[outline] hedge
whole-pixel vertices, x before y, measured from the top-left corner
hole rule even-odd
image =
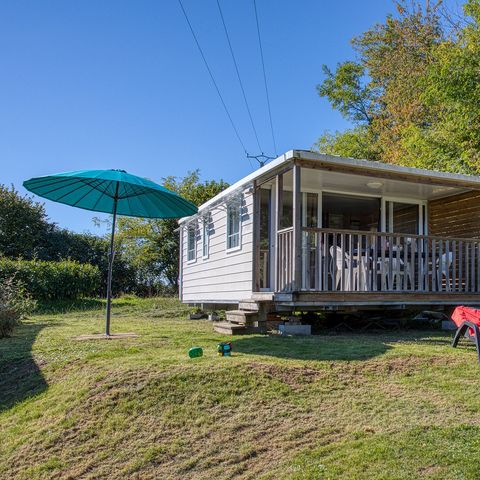
[[[24,286],[25,290],[33,299],[41,300],[71,299],[98,294],[101,287],[102,278],[98,267],[88,264],[83,264],[73,261],[64,261],[14,260],[0,257],[0,286],[13,277]]]
[[[21,319],[33,311],[36,306],[36,302],[30,298],[29,294],[27,294],[23,286],[20,282],[11,278],[2,282],[0,290],[0,338],[1,338],[11,335],[15,327]]]

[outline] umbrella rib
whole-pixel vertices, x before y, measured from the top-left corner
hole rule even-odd
[[[77,179],[75,178],[69,177],[57,177],[57,178],[49,176],[45,176],[47,177],[39,177],[28,180],[28,182],[36,185],[41,183],[44,182],[48,182],[41,185],[44,187],[48,187],[48,186],[57,184],[59,182],[59,178],[63,181],[77,181]]]
[[[45,192],[42,192],[42,195],[49,195],[49,194],[66,187],[73,185],[78,182],[78,179],[65,179],[65,180],[70,182],[68,184],[62,183],[64,182],[63,178],[61,182],[58,181],[50,183],[47,185],[42,185],[42,187],[47,187],[53,185],[57,185],[56,187],[52,189]]]
[[[97,208],[98,202],[102,199],[103,195],[106,195],[107,197],[112,198],[112,197],[103,191],[98,188],[97,191],[101,193],[101,194],[97,199],[97,200],[93,206],[93,210],[95,210]],[[112,181],[111,179],[108,183],[109,188],[112,183]]]
[[[133,197],[129,196],[126,196],[128,197],[124,197],[126,198],[129,209],[129,211],[132,211],[131,206],[131,205],[130,199]],[[138,195],[137,196],[138,198]]]
[[[96,187],[98,186],[94,186],[91,184],[87,186],[93,187],[89,190],[72,204],[72,206],[77,206],[78,203],[82,200],[94,190],[97,191],[102,191]],[[97,181],[99,180],[94,180]]]
[[[142,205],[145,210],[146,213],[149,213],[149,206],[147,203],[148,200],[149,202],[149,197],[144,195],[142,196],[138,196],[139,201]],[[149,218],[153,218],[150,216],[149,214]]]
[[[166,195],[162,192],[159,192],[161,197],[161,201],[170,209],[174,208],[175,207],[174,203],[172,206],[172,202],[169,196],[170,195]],[[144,196],[145,200],[149,202],[150,204],[154,204],[154,202],[148,196]],[[171,216],[167,217],[164,218],[170,218]]]
[[[55,199],[56,202],[58,202],[69,195],[86,186],[91,187],[92,185],[88,182],[84,182],[82,181],[80,186],[63,194],[63,195]],[[63,188],[65,188],[65,184],[63,187],[55,188],[55,189],[45,193],[45,195],[47,195]],[[76,205],[76,202],[75,204],[72,205]]]
[[[136,193],[135,190],[132,194],[128,195],[124,195],[117,197],[120,199],[126,199],[130,197],[137,197],[145,194],[145,191],[139,190]],[[127,184],[133,189],[137,188],[136,187],[136,186],[132,184]],[[151,187],[146,187],[149,188]]]
[[[99,198],[96,201],[93,207],[91,208],[95,211],[96,208],[100,200],[102,199],[103,195],[107,195],[102,190],[98,189],[96,190],[101,193],[100,194]]]
[[[42,195],[48,195],[56,191],[69,186],[73,185],[78,182],[82,182],[82,185],[75,189],[63,195],[55,200],[57,201],[63,198],[73,192],[85,186],[89,186],[107,196],[111,198],[115,198],[105,190],[99,188],[103,181],[97,178],[89,179],[80,178],[76,177],[77,178],[69,178],[64,180],[70,180],[70,183],[66,185],[63,184],[46,192],[42,192]],[[51,185],[58,184],[58,181],[49,183]],[[109,186],[111,185],[112,181],[109,181]],[[74,205],[75,205],[79,202],[77,201]]]
[[[82,184],[77,187],[77,188],[68,192],[57,199],[54,201],[57,201],[74,192],[77,190],[82,188],[86,186],[92,187],[93,189],[97,189],[95,182],[98,184],[102,181],[98,179],[79,179],[77,178],[76,180],[67,185],[61,185],[56,188],[44,193],[44,195],[47,195],[54,192],[62,189],[66,187],[72,186],[79,182]]]
[[[114,180],[113,180],[109,180],[108,187],[107,187],[104,189],[97,188],[97,190],[101,192],[105,195],[112,199],[116,198],[115,197],[115,196],[108,193],[108,190]],[[118,182],[118,180],[115,180],[116,181]]]

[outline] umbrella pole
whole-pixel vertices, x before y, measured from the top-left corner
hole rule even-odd
[[[118,195],[119,183],[117,182],[116,192],[115,194],[114,201],[113,218],[111,235],[110,244],[108,267],[107,284],[107,294],[106,317],[106,324],[105,335],[108,336],[110,335],[110,327],[111,305],[111,291],[112,275],[114,256],[114,240],[116,221],[117,207]]]

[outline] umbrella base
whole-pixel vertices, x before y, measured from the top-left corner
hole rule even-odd
[[[100,334],[93,334],[81,335],[73,338],[78,341],[87,340],[111,340],[129,338],[136,338],[140,335],[133,333],[117,333],[108,335],[99,333]]]

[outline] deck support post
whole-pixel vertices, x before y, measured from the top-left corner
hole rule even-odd
[[[261,210],[261,192],[255,180],[253,183],[253,248],[252,291],[255,292],[260,292],[260,246]]]
[[[275,180],[275,215],[273,216],[275,237],[274,241],[275,243],[275,258],[274,273],[275,271],[274,280],[274,290],[275,292],[279,291],[279,271],[281,259],[279,258],[278,232],[282,227],[281,222],[283,211],[283,174],[281,173],[276,175]]]
[[[297,291],[301,290],[302,284],[302,241],[301,218],[301,167],[299,164],[295,163],[293,167],[293,264],[293,290]]]

